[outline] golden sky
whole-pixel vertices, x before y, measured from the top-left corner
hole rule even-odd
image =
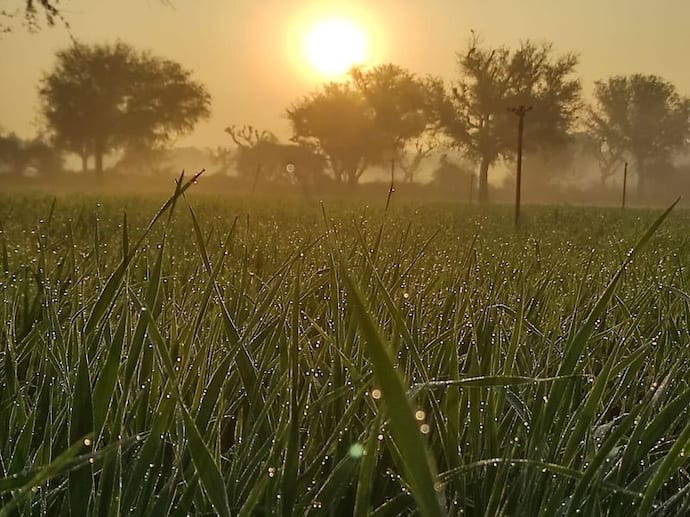
[[[463,49],[472,28],[490,45],[515,44],[524,38],[553,41],[559,51],[578,51],[582,61],[580,69],[586,93],[590,91],[594,80],[612,75],[638,72],[658,74],[674,82],[683,93],[690,95],[690,0],[361,0],[337,1],[277,0],[172,0],[172,7],[156,0],[70,0],[63,3],[73,36],[89,43],[122,40],[134,46],[177,61],[195,71],[195,78],[206,84],[213,98],[213,118],[199,125],[193,134],[181,140],[180,145],[216,146],[229,143],[223,130],[227,125],[248,123],[287,136],[289,127],[282,113],[289,104],[323,80],[308,67],[300,44],[313,21],[326,17],[346,17],[356,21],[367,35],[371,63],[394,62],[422,75],[428,73],[452,79],[455,71],[455,51]],[[0,128],[29,138],[37,132],[36,84],[44,71],[50,70],[55,50],[70,44],[69,33],[59,26],[33,35],[19,29],[0,38]]]

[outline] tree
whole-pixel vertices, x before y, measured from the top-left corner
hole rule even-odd
[[[0,136],[0,173],[20,176],[26,172],[29,167],[34,168],[42,175],[49,175],[58,172],[62,170],[62,162],[58,153],[55,149],[39,138],[31,140],[23,140],[13,134],[5,136]]]
[[[432,182],[439,190],[447,194],[456,194],[465,193],[469,194],[470,178],[474,175],[471,169],[466,163],[458,163],[449,159],[447,154],[442,154],[439,159],[437,168],[432,172]]]
[[[0,172],[7,174],[19,175],[23,169],[25,160],[24,145],[20,138],[13,134],[5,136],[0,136]]]
[[[372,112],[359,91],[349,83],[331,83],[326,85],[319,91],[312,93],[288,109],[287,114],[293,129],[293,141],[314,147],[327,158],[332,173],[337,182],[355,185],[368,166],[382,160],[382,150],[386,144],[382,136],[374,125]]]
[[[479,178],[479,196],[482,203],[488,202],[488,171],[499,158],[511,158],[514,154],[516,134],[516,118],[507,108],[523,105],[533,106],[525,131],[525,151],[547,148],[564,144],[576,118],[580,105],[581,86],[579,80],[573,76],[579,59],[573,54],[555,55],[551,44],[537,44],[527,41],[514,50],[502,46],[494,49],[480,47],[478,38],[473,36],[466,53],[458,55],[460,78],[453,86],[451,95],[445,96],[439,109],[440,124],[455,146],[463,150],[480,163]]]
[[[0,9],[0,32],[9,32],[12,27],[11,22],[22,14],[24,23],[29,30],[32,31],[38,30],[41,24],[41,19],[43,19],[47,25],[52,26],[59,21],[66,23],[61,14],[58,5],[60,0],[16,0],[19,5],[13,11],[6,8]]]
[[[433,133],[424,137],[420,137],[400,151],[397,159],[404,176],[404,180],[409,183],[413,183],[422,163],[425,159],[429,158],[438,146],[439,142]]]
[[[436,122],[433,116],[435,106],[430,97],[434,78],[423,81],[407,70],[392,64],[385,64],[366,71],[354,69],[351,74],[355,86],[362,94],[367,104],[373,111],[373,123],[394,152],[401,150],[411,141],[419,138],[429,128]]]
[[[398,159],[410,142],[420,138],[436,119],[434,113],[437,103],[431,101],[429,91],[433,80],[422,80],[406,70],[394,65],[388,64],[368,70],[356,69],[352,71],[350,81],[342,83],[332,83],[306,97],[288,109],[288,117],[291,121],[295,140],[315,147],[327,158],[335,180],[355,185],[368,166],[382,163],[388,159]]]
[[[608,179],[614,176],[615,174],[625,162],[625,157],[624,152],[620,149],[610,147],[605,141],[601,140],[594,130],[589,125],[589,121],[585,122],[586,131],[577,135],[578,144],[580,153],[590,155],[595,160],[599,170],[601,186],[605,186]]]
[[[280,143],[275,135],[268,131],[260,131],[249,124],[240,128],[232,126],[225,129],[237,147],[234,157],[235,167],[240,177],[251,179],[255,187],[258,180],[276,183],[298,183],[305,187],[315,186],[324,177],[325,161],[323,156],[315,152],[312,148],[302,145]]]
[[[174,62],[136,51],[124,43],[119,42],[113,45],[87,45],[79,43],[59,52],[54,70],[43,77],[39,91],[42,100],[44,118],[57,146],[66,151],[75,153],[82,158],[83,170],[87,168],[89,157],[94,157],[96,174],[100,176],[103,170],[103,159],[106,154],[129,145],[155,147],[167,144],[176,136],[190,131],[198,121],[209,116],[210,97],[204,86],[191,79],[191,73]]]
[[[615,157],[630,157],[638,177],[638,196],[643,197],[653,179],[652,163],[668,161],[673,153],[685,147],[690,136],[690,99],[680,95],[673,84],[657,76],[636,74],[629,76],[617,76],[604,81],[596,81],[594,94],[595,102],[589,113],[587,124],[592,136],[603,146],[607,148],[607,153]]]

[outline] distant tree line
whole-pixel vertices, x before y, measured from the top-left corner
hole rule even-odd
[[[490,170],[500,161],[511,162],[515,154],[516,118],[508,109],[521,105],[533,107],[526,124],[525,141],[527,153],[562,156],[568,148],[590,154],[599,165],[604,182],[626,161],[637,175],[639,195],[644,196],[662,165],[687,148],[690,135],[690,100],[664,79],[650,75],[618,76],[596,82],[592,104],[585,103],[577,74],[578,58],[574,53],[557,53],[552,44],[526,41],[515,48],[484,45],[474,33],[464,51],[457,53],[458,78],[448,83],[437,77],[420,76],[393,64],[353,69],[345,80],[328,83],[296,100],[285,112],[292,128],[291,143],[280,143],[273,133],[250,126],[229,126],[226,131],[232,144],[214,153],[220,169],[233,169],[255,186],[258,181],[295,183],[311,189],[327,181],[353,189],[366,170],[376,166],[389,168],[405,181],[412,182],[424,161],[433,154],[444,155],[451,151],[476,164],[479,200],[488,202]],[[154,169],[177,136],[186,134],[210,115],[211,99],[204,85],[193,79],[191,72],[178,63],[137,50],[123,43],[88,45],[78,42],[58,52],[55,67],[43,76],[39,88],[45,133],[56,151],[80,156],[83,170],[104,174],[104,157],[118,155],[120,167]],[[0,170],[19,170],[30,149],[38,149],[36,142],[19,142],[7,135],[0,146]],[[467,175],[467,168],[444,159],[439,165],[439,177],[447,178],[453,169]],[[33,4],[49,11],[55,1]]]
[[[41,139],[24,140],[13,134],[0,136],[0,173],[15,176],[26,174],[53,173],[62,169],[62,161],[59,151],[54,147]]]

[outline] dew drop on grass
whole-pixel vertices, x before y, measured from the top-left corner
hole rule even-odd
[[[364,454],[364,448],[361,444],[357,443],[355,443],[350,447],[349,452],[350,457],[357,459],[361,458]]]

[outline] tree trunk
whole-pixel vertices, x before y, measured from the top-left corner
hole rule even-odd
[[[649,193],[650,178],[644,162],[642,159],[636,159],[635,164],[637,175],[638,180],[637,185],[637,199],[638,203],[643,203],[648,195]]]
[[[359,178],[357,174],[357,173],[356,169],[355,171],[350,171],[347,175],[347,183],[348,189],[353,190],[354,190],[358,183]]]
[[[487,205],[489,201],[488,184],[488,172],[490,165],[490,161],[487,157],[483,157],[481,162],[479,174],[479,203],[483,205]]]
[[[104,152],[102,144],[97,144],[96,146],[94,155],[95,159],[95,172],[97,178],[101,179],[103,175],[103,158]]]
[[[88,170],[88,155],[85,153],[81,155],[82,167],[82,173],[86,173]]]

